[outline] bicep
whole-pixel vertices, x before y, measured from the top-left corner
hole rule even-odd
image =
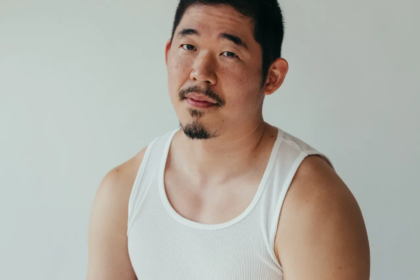
[[[370,268],[370,256],[368,238],[361,211],[354,196],[337,175],[333,174],[331,170],[326,169],[315,171],[319,173],[308,180],[306,179],[300,182],[306,185],[299,190],[298,186],[289,190],[290,199],[285,200],[284,210],[282,214],[283,224],[280,229],[282,233],[281,242],[279,253],[283,268],[285,280],[369,280]]]
[[[105,176],[100,185],[95,196],[91,212],[89,224],[88,244],[89,254],[87,280],[137,280],[128,254],[126,233],[127,227],[127,204],[129,193],[118,184],[122,183],[118,179],[118,170],[112,170]]]

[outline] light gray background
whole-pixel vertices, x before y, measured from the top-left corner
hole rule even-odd
[[[87,234],[90,211],[96,190],[103,176],[111,169],[132,157],[157,136],[177,127],[178,123],[168,96],[164,51],[165,42],[169,38],[177,0],[137,1],[132,0],[104,1],[71,0],[59,1],[0,0],[0,279],[68,280],[84,279],[87,271]],[[344,1],[282,0],[286,27],[283,55],[289,62],[290,71],[283,86],[266,100],[264,112],[265,119],[303,140],[330,157],[340,175],[358,200],[366,222],[371,246],[371,280],[420,279],[419,159],[420,155],[419,11],[420,2],[416,0],[351,0]]]

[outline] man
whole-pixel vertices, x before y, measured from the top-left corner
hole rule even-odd
[[[182,127],[157,138],[137,155],[109,172],[100,184],[93,205],[89,229],[89,252],[87,280],[177,279],[243,279],[330,280],[369,280],[370,258],[368,239],[361,211],[351,192],[335,172],[329,159],[301,140],[265,122],[261,116],[264,97],[273,93],[283,84],[289,65],[279,54],[283,37],[283,21],[277,0],[231,1],[181,1],[176,12],[172,36],[166,46],[166,61],[169,83],[169,94]]]

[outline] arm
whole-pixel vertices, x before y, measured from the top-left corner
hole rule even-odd
[[[144,150],[137,155],[137,156],[112,170],[104,177],[98,188],[93,204],[89,223],[88,248],[89,252],[88,263],[87,280],[137,280],[128,254],[127,239],[128,203],[134,181],[139,167],[144,154]]]
[[[356,200],[348,188],[331,167],[320,157],[310,156],[303,161],[297,172],[286,197],[283,207],[279,224],[279,233],[276,245],[283,270],[285,280],[368,280],[370,275],[370,251],[367,233],[362,214]]]

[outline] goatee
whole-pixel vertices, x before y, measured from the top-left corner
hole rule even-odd
[[[185,126],[180,125],[185,135],[189,138],[193,140],[195,139],[198,140],[204,140],[212,138],[217,136],[208,131],[205,127],[196,120],[192,123],[188,124]]]

